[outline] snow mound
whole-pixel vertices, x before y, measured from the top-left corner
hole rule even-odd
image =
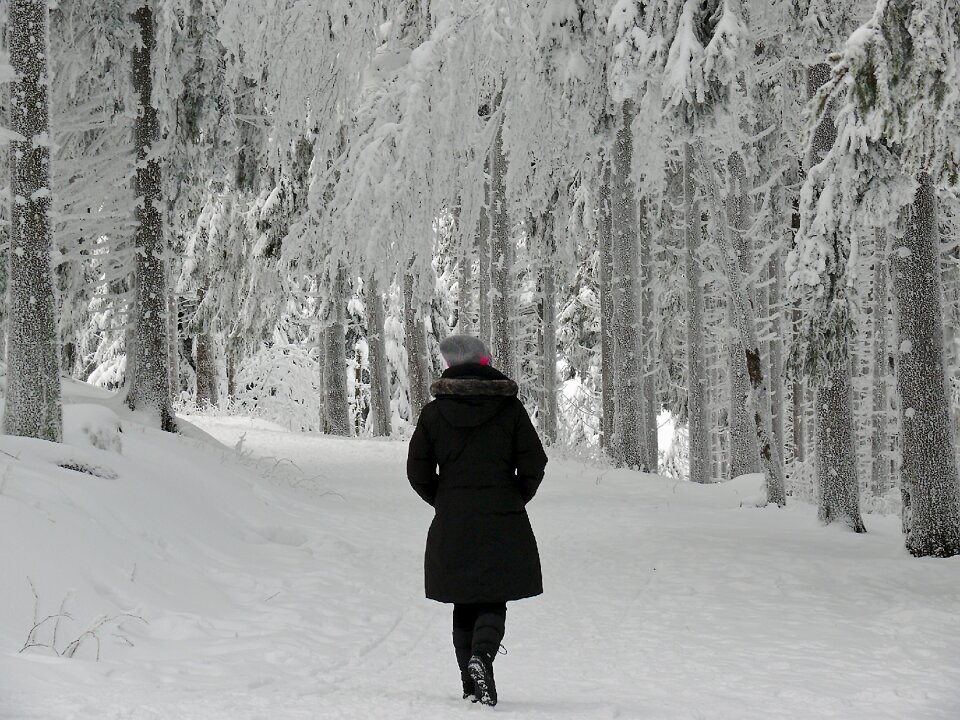
[[[122,454],[122,430],[120,418],[112,409],[102,405],[84,404],[67,404],[63,408],[64,443],[81,447],[92,447],[105,451]]]

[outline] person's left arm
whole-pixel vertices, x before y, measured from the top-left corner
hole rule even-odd
[[[424,407],[408,447],[407,470],[408,479],[412,487],[424,501],[433,507],[439,483],[439,477],[437,473],[437,462],[432,441],[426,428],[428,412]]]
[[[547,461],[547,457],[543,449],[542,444],[525,408],[519,400],[517,400],[518,407],[516,416],[515,435],[515,453],[516,479],[525,504],[529,502],[535,495],[544,476],[544,472]]]

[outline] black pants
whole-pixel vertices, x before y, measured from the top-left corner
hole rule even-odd
[[[496,657],[505,629],[506,602],[500,603],[487,603],[455,604],[453,612],[453,642],[462,676],[467,678],[466,669],[471,655],[482,651],[492,660]]]

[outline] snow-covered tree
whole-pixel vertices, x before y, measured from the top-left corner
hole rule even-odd
[[[708,459],[707,399],[706,394],[707,372],[705,353],[704,294],[701,266],[701,212],[695,197],[694,168],[694,152],[690,143],[685,143],[683,153],[683,228],[686,272],[687,336],[686,340],[687,394],[687,415],[689,458],[689,478],[696,482],[706,482],[709,476]]]
[[[7,387],[3,423],[5,432],[59,442],[62,436],[62,416],[60,392],[59,351],[51,261],[52,244],[50,155],[51,151],[49,84],[49,8],[47,0],[9,0],[9,37],[10,67],[3,67],[1,81],[10,82],[10,131],[4,139],[11,145],[9,158],[11,205],[7,287],[8,305]]]
[[[844,304],[833,301],[854,279],[851,272],[857,246],[850,242],[856,227],[866,222],[881,230],[900,219],[901,227],[891,253],[898,336],[897,383],[900,404],[902,457],[901,483],[907,549],[916,556],[960,554],[960,486],[943,371],[943,318],[938,253],[939,229],[936,210],[936,187],[957,185],[960,152],[960,99],[949,79],[960,69],[960,8],[948,1],[879,0],[872,18],[849,37],[827,83],[817,96],[818,117],[833,105],[836,109],[837,137],[827,157],[810,176],[804,190],[807,216],[794,266],[806,287],[819,288],[810,323],[810,359],[838,356],[836,342],[819,341],[845,337],[834,330],[846,322]],[[831,286],[829,271],[839,264],[846,264],[843,287]]]
[[[878,229],[875,234],[873,296],[871,317],[872,331],[872,374],[871,443],[870,447],[871,465],[871,490],[875,496],[882,496],[890,487],[890,446],[888,414],[888,370],[889,344],[887,328],[888,320],[888,274],[889,262],[887,229]]]
[[[645,468],[646,455],[643,451],[642,404],[642,386],[643,366],[639,333],[639,254],[636,197],[636,187],[632,179],[632,125],[634,114],[630,100],[623,102],[619,115],[613,154],[613,167],[611,180],[613,283],[615,290],[613,308],[616,422],[615,429],[618,461],[629,467],[638,469]]]
[[[136,176],[137,208],[138,224],[135,237],[136,255],[133,349],[128,347],[128,390],[127,401],[132,410],[140,410],[154,417],[159,426],[166,430],[175,430],[175,419],[171,407],[166,308],[167,288],[167,274],[165,265],[166,239],[163,227],[161,166],[159,155],[160,126],[154,95],[154,52],[156,45],[156,30],[152,0],[146,0],[134,11],[134,19],[140,34],[140,43],[131,54],[133,87],[139,102],[135,131],[138,163]]]
[[[390,409],[390,390],[387,366],[384,307],[384,302],[376,277],[372,275],[364,287],[368,322],[367,338],[369,351],[371,398],[371,412],[373,416],[373,433],[378,436],[390,436],[392,432]]]

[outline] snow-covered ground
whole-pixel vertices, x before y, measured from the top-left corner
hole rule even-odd
[[[61,447],[0,435],[0,717],[111,720],[436,719],[497,715],[547,720],[655,719],[954,720],[960,716],[960,560],[917,560],[905,555],[896,518],[868,516],[866,537],[818,527],[811,506],[741,510],[739,501],[758,492],[756,477],[708,487],[590,466],[553,455],[540,494],[529,508],[544,563],[545,596],[509,605],[505,654],[495,664],[502,703],[493,710],[463,702],[450,640],[450,608],[422,598],[422,550],[431,512],[409,489],[404,476],[405,443],[296,435],[259,420],[192,417],[192,422],[228,447],[213,446],[199,431],[186,440],[150,430],[125,417],[119,434],[117,416],[93,394],[67,409],[68,443]],[[103,616],[109,618],[66,659],[41,646],[19,653],[35,620],[29,577],[38,593],[38,620],[65,609],[54,644],[52,619],[33,638],[62,652]],[[56,467],[68,463],[98,474]]]

